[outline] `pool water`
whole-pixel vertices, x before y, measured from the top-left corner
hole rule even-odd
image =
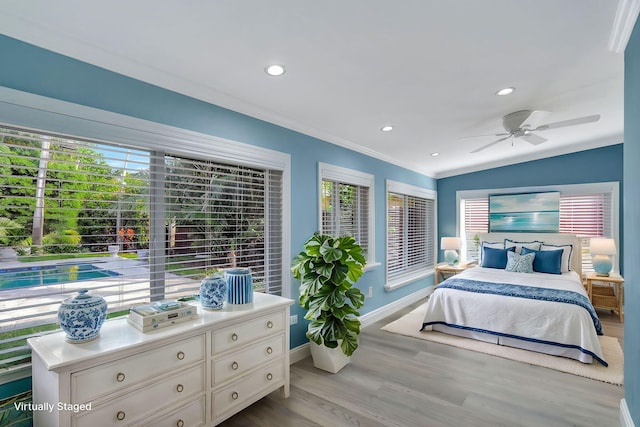
[[[46,266],[30,267],[10,269],[0,269],[0,290],[7,289],[48,285],[52,285],[64,283],[90,280],[102,278],[119,276],[119,273],[103,269],[91,264],[67,264],[69,265]]]

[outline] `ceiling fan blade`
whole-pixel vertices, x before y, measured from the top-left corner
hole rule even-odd
[[[462,137],[456,138],[460,140],[462,139],[465,139],[481,137],[492,136],[498,136],[496,137],[511,135],[508,133],[499,133],[497,134],[493,134],[475,135]]]
[[[600,115],[593,115],[591,116],[587,116],[579,118],[573,119],[557,122],[541,125],[531,131],[539,131],[564,127],[577,125],[589,123],[598,121],[600,119]]]
[[[511,137],[511,135],[509,135],[505,137],[494,141],[490,143],[472,151],[470,152],[472,153],[476,153],[492,146]]]
[[[545,138],[529,132],[529,133],[525,134],[520,137],[521,138],[533,145],[538,145],[548,140]]]

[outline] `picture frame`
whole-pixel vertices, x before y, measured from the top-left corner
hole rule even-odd
[[[518,232],[555,233],[559,232],[560,217],[559,212],[560,192],[533,192],[531,193],[501,194],[489,195],[489,232]]]

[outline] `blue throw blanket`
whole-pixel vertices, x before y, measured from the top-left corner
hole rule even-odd
[[[449,288],[468,292],[492,294],[546,301],[552,301],[577,305],[587,310],[591,317],[598,335],[603,335],[601,323],[591,303],[587,297],[577,292],[565,290],[543,288],[510,284],[506,283],[496,283],[465,279],[453,277],[441,284],[436,288]]]

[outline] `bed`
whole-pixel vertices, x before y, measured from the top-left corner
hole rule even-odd
[[[584,363],[598,362],[607,367],[597,335],[603,335],[600,322],[581,281],[581,241],[574,235],[546,233],[483,233],[479,235],[481,241],[479,266],[469,269],[449,278],[437,286],[429,299],[422,329],[429,328],[440,332],[543,353],[571,358]]]

